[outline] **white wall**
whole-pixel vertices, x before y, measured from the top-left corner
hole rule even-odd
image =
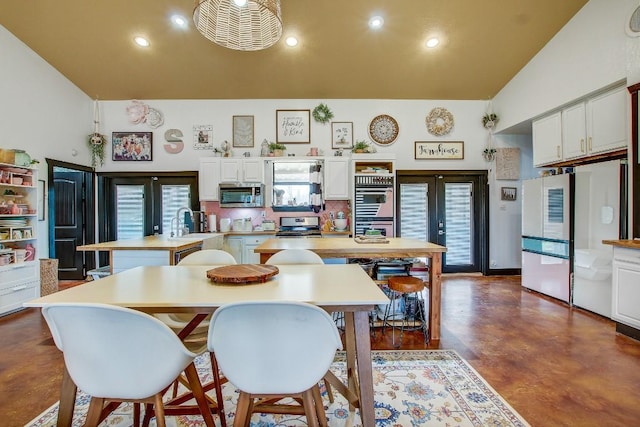
[[[85,138],[92,128],[91,99],[4,28],[0,25],[0,50],[2,63],[0,70],[0,147],[22,149],[27,151],[33,159],[39,160],[39,179],[47,180],[47,166],[44,158],[49,158],[88,165],[89,157],[84,144]],[[39,259],[48,257],[48,242],[47,237],[48,214],[46,220],[38,222],[38,245],[36,255]],[[77,149],[79,154],[75,158],[71,153],[72,148]]]
[[[626,34],[625,27],[633,9],[640,4],[637,0],[590,0],[569,22],[493,99],[493,108],[501,118],[497,131],[507,129],[621,80],[628,79],[628,85],[640,80],[640,37],[630,37]]]

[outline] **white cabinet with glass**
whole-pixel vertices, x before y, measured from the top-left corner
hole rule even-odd
[[[220,182],[257,182],[262,183],[264,178],[263,176],[264,172],[264,161],[260,158],[221,158],[220,173]]]
[[[220,181],[220,175],[221,159],[214,157],[206,157],[200,159],[199,176],[199,180],[198,184],[199,190],[199,197],[200,201],[217,201],[219,198],[218,193],[218,189]]]
[[[0,163],[0,315],[21,308],[23,302],[36,297],[40,295],[39,266],[36,256],[37,237],[36,233],[38,216],[37,207],[38,203],[37,176],[37,170],[13,165]]]

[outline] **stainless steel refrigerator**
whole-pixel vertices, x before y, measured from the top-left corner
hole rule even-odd
[[[575,172],[574,209],[574,243],[572,297],[574,305],[610,318],[612,309],[612,245],[603,245],[602,240],[614,240],[621,237],[621,220],[623,225],[626,217],[626,165],[619,160],[615,160],[576,167]]]

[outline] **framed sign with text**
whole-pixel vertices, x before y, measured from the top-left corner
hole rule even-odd
[[[310,110],[276,110],[276,129],[277,133],[276,138],[276,142],[282,144],[310,144]]]
[[[415,141],[414,150],[414,158],[418,160],[460,160],[464,159],[464,141]]]

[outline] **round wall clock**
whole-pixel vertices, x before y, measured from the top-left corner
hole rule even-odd
[[[369,133],[372,140],[376,143],[382,145],[388,145],[393,143],[398,136],[399,128],[397,121],[392,117],[388,115],[379,115],[370,122],[369,129]]]

